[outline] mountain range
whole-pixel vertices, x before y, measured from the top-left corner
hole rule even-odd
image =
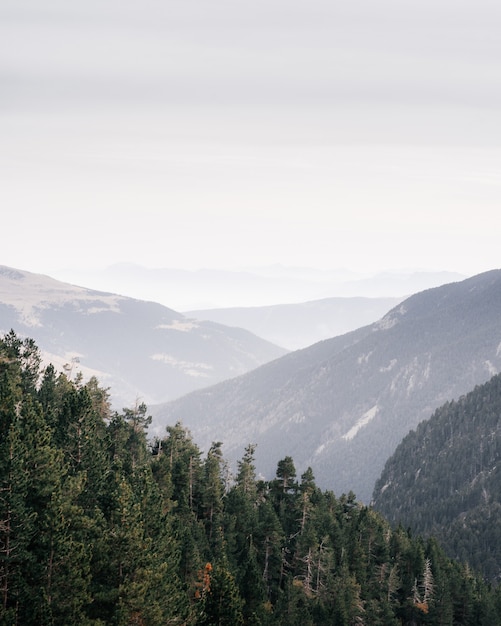
[[[47,361],[75,376],[79,371],[85,379],[95,375],[104,386],[110,387],[111,399],[116,408],[133,405],[139,399],[147,404],[162,402],[243,373],[285,354],[286,350],[239,328],[230,328],[216,323],[193,320],[160,304],[93,290],[60,282],[46,276],[0,265],[0,331],[2,335],[12,329],[19,335],[34,339]]]
[[[73,376],[81,373],[85,379],[94,374],[104,386],[109,386],[114,407],[129,406],[139,399],[149,404],[154,418],[152,429],[153,436],[177,420],[188,426],[201,446],[207,448],[213,440],[223,440],[227,459],[237,461],[248,443],[256,443],[256,463],[263,476],[273,475],[277,455],[291,455],[300,469],[313,466],[319,484],[339,492],[353,490],[361,500],[370,501],[374,484],[387,460],[405,435],[444,402],[458,397],[501,370],[501,279],[499,270],[420,292],[398,303],[377,321],[291,353],[243,329],[197,319],[156,303],[62,283],[49,277],[0,265],[0,333],[13,329],[21,336],[33,337],[46,359]],[[302,312],[306,327],[315,323],[304,311],[333,303],[329,302],[304,303],[282,309],[283,326],[295,327]],[[341,300],[338,307],[351,305]]]
[[[183,313],[187,311],[241,307],[258,307],[288,303],[292,304],[335,297],[346,298],[360,297],[369,298],[402,298],[427,288],[466,278],[466,276],[454,272],[442,271],[405,270],[370,273],[360,273],[344,269],[324,270],[300,267],[286,267],[279,265],[230,270],[208,268],[192,270],[171,268],[151,268],[129,263],[118,263],[100,269],[78,268],[54,270],[48,274],[59,280],[88,286],[102,291],[122,294],[143,300],[158,302]]]
[[[305,286],[318,290],[355,276],[345,272],[330,273],[277,267],[253,273],[205,271],[151,270],[133,265],[119,264],[100,274],[90,272],[88,277],[93,286],[111,284],[116,280],[116,290],[112,292],[58,281],[51,277],[0,265],[0,332],[6,332],[12,328],[20,335],[35,339],[46,359],[73,376],[80,372],[86,378],[94,375],[110,389],[113,405],[117,408],[134,404],[138,398],[149,404],[167,401],[199,388],[237,376],[287,353],[287,348],[314,342],[327,335],[338,334],[363,322],[375,321],[398,298],[343,298],[322,300],[274,307],[272,312],[260,307],[246,309],[235,317],[233,308],[228,311],[228,323],[218,322],[217,314],[198,315],[179,312],[159,301],[182,290],[186,293],[208,290],[232,292],[249,289],[248,297],[277,290],[280,283],[285,291],[298,287],[300,294]],[[423,281],[433,283],[449,274],[441,272],[399,274],[397,283],[409,286]],[[155,300],[146,300],[119,294],[127,293],[127,288],[149,293]],[[382,290],[387,281],[380,276],[373,279]],[[393,276],[388,279],[392,285],[397,278]]]
[[[384,298],[348,297],[333,297],[301,303],[283,304],[258,307],[231,307],[227,308],[185,311],[185,315],[198,319],[209,320],[229,326],[242,327],[267,340],[291,350],[297,350],[311,345],[319,341],[343,334],[373,322],[378,319],[403,299],[403,297]]]
[[[352,490],[363,501],[370,502],[374,485],[387,459],[407,433],[446,401],[459,397],[501,370],[501,270],[493,270],[465,280],[422,291],[406,299],[376,322],[348,333],[288,354],[241,376],[192,393],[165,404],[151,407],[155,429],[160,432],[164,426],[179,421],[189,428],[202,448],[208,449],[212,441],[223,441],[227,459],[239,459],[247,443],[256,443],[256,466],[265,478],[273,475],[277,456],[292,456],[300,470],[312,466],[319,485],[339,493]]]

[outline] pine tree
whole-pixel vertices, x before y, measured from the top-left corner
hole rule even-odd
[[[222,538],[222,521],[224,486],[222,475],[222,468],[223,460],[221,446],[222,442],[214,442],[207,453],[207,457],[203,466],[203,474],[202,501],[201,506],[203,519],[210,548],[223,551]]]
[[[201,607],[195,623],[197,626],[243,626],[242,600],[239,595],[237,586],[233,577],[227,567],[224,563],[218,563],[213,567],[209,563],[205,568],[207,579],[200,599]]]
[[[258,549],[259,559],[262,569],[262,580],[265,587],[268,599],[273,603],[275,602],[281,582],[282,574],[282,548],[285,544],[285,540],[283,528],[270,502],[266,500],[259,506],[258,513],[258,518],[255,535],[255,539]]]
[[[256,481],[254,458],[255,445],[248,445],[243,457],[238,463],[238,469],[235,483],[228,493],[225,499],[225,510],[224,517],[225,537],[227,548],[227,555],[233,569],[238,570],[247,558],[249,541],[253,542],[255,533],[258,526],[258,491]]]

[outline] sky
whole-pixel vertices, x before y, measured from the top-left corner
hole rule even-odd
[[[407,268],[450,270],[470,275],[501,266],[501,2],[489,0],[139,0],[2,0],[0,4],[0,209],[2,238],[0,264],[56,276],[62,270],[98,269],[117,263],[135,263],[149,268],[236,269],[271,265],[367,271]]]

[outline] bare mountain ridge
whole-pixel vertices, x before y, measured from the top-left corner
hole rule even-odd
[[[35,340],[46,360],[60,369],[67,363],[73,376],[79,370],[86,379],[95,374],[103,385],[109,386],[114,405],[119,408],[133,404],[137,398],[147,403],[166,401],[194,390],[243,373],[286,353],[284,349],[274,345],[242,329],[225,327],[216,323],[193,320],[162,305],[66,284],[45,276],[0,266],[0,330],[2,334],[12,329],[20,336],[29,336]]]
[[[353,490],[359,498],[369,502],[375,481],[388,458],[406,434],[437,407],[487,380],[501,369],[501,270],[494,270],[462,281],[423,291],[405,300],[374,324],[292,353],[233,380],[199,391],[152,409],[156,429],[180,419],[190,429],[201,446],[206,448],[214,439],[223,441],[226,458],[239,459],[246,443],[257,442],[256,459],[258,470],[268,477],[273,475],[277,458],[292,455],[299,470],[312,466],[318,483],[339,493]]]

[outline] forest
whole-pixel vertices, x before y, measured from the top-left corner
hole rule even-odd
[[[501,581],[501,467],[498,461],[501,457],[501,375],[497,374],[483,385],[478,385],[469,393],[438,408],[430,418],[421,423],[405,437],[388,461],[375,487],[373,504],[392,524],[400,523],[420,534],[436,537],[449,555],[468,563],[486,578],[494,582]]]
[[[149,412],[142,402],[118,412],[111,409],[108,392],[94,377],[87,381],[58,372],[50,365],[42,368],[40,352],[32,339],[21,339],[11,330],[0,341],[0,626],[175,626],[289,626],[340,625],[394,626],[445,625],[495,626],[501,623],[501,594],[498,587],[473,571],[469,565],[448,557],[434,536],[414,535],[407,527],[391,525],[379,512],[358,502],[354,493],[336,494],[316,487],[313,467],[297,476],[293,458],[277,459],[275,478],[262,481],[254,464],[255,445],[250,442],[233,473],[223,457],[223,442],[216,441],[203,453],[196,444],[196,437],[179,423],[168,426],[163,438],[148,439]]]

